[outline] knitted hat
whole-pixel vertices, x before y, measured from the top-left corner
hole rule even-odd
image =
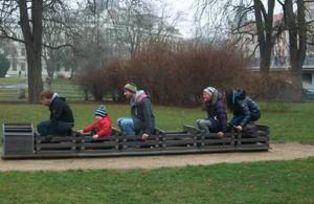
[[[211,95],[216,91],[216,89],[212,87],[208,87],[204,89],[203,92],[205,92]]]
[[[95,112],[95,116],[98,116],[102,117],[106,116],[107,112],[106,107],[102,105],[98,107]]]
[[[128,83],[124,86],[124,90],[131,91],[129,92],[136,93],[137,89],[137,86],[133,83]]]

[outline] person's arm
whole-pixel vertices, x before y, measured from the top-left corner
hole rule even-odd
[[[99,122],[97,119],[96,121],[84,128],[82,132],[85,133],[90,132],[92,130],[96,128]]]
[[[146,98],[144,98],[142,104],[141,104],[143,109],[144,125],[144,133],[149,135],[153,133],[153,119],[152,107],[150,99]]]
[[[222,101],[219,101],[217,105],[217,118],[219,122],[219,123],[221,126],[221,132],[225,133],[227,129],[227,116],[225,108]]]
[[[241,112],[244,114],[244,118],[243,118],[241,122],[240,120],[240,125],[242,128],[243,130],[243,126],[245,126],[249,121],[251,117],[251,114],[246,100],[242,101],[240,104],[241,108]]]

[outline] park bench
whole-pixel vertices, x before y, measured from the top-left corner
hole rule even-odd
[[[156,155],[178,154],[197,153],[202,153],[240,151],[267,151],[269,147],[270,132],[268,126],[257,125],[257,132],[253,135],[248,135],[244,132],[239,132],[232,130],[226,133],[223,138],[217,137],[215,133],[206,134],[193,126],[184,125],[182,131],[168,131],[156,129],[155,134],[150,136],[147,140],[143,141],[140,136],[124,136],[117,130],[113,128],[111,136],[94,140],[91,134],[83,134],[73,131],[73,135],[42,137],[36,134],[31,123],[5,123],[3,126],[3,146],[2,159],[9,159],[32,158],[51,158],[74,157],[89,157],[112,156]]]

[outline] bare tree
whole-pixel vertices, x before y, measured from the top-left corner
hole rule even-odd
[[[20,42],[25,44],[26,51],[26,55],[28,66],[28,86],[29,102],[37,102],[39,99],[39,93],[43,90],[42,75],[42,66],[41,62],[43,42],[43,36],[44,28],[43,24],[44,18],[44,12],[51,9],[56,12],[54,5],[58,4],[62,4],[62,2],[57,0],[14,0],[10,1],[2,0],[0,2],[0,18],[1,22],[0,27],[1,32],[0,34],[2,38],[6,38]],[[22,36],[19,34],[22,33]]]
[[[284,13],[284,19],[286,28],[289,34],[289,46],[290,60],[291,70],[293,74],[297,80],[297,86],[301,91],[302,87],[302,69],[306,55],[307,43],[307,37],[308,25],[306,21],[306,8],[304,0],[295,0],[295,4],[293,0],[285,0],[284,2],[278,1],[281,3]],[[294,6],[296,6],[296,12],[294,12]]]
[[[260,61],[260,70],[263,74],[267,74],[270,69],[272,52],[275,42],[278,37],[282,32],[282,24],[278,23],[274,25],[274,18],[273,20],[274,12],[275,0],[267,0],[267,2],[260,0],[245,1],[241,0],[242,1],[224,1],[223,4],[220,0],[219,4],[222,4],[221,11],[220,20],[216,16],[216,21],[223,21],[223,19],[227,18],[230,25],[231,33],[229,33],[233,36],[237,36],[236,43],[240,42],[249,43],[243,40],[250,38],[250,42],[252,45],[255,38],[257,38],[257,42],[256,46],[253,50],[253,55],[257,47],[259,49]],[[217,3],[217,0],[205,0],[205,2],[200,0],[198,6],[202,7],[198,9],[198,15],[204,13],[205,9]]]

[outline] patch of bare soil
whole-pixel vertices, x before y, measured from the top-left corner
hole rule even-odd
[[[208,165],[220,163],[235,163],[260,161],[283,160],[292,160],[310,157],[314,157],[314,145],[305,145],[297,143],[284,143],[282,144],[271,144],[271,149],[267,152],[248,152],[226,153],[196,154],[164,156],[147,156],[125,157],[97,158],[90,158],[50,159],[22,160],[0,160],[0,171],[56,171],[75,170],[82,169],[86,170],[91,169],[117,169],[121,170],[136,169],[149,169],[165,167],[183,167],[189,165]]]

